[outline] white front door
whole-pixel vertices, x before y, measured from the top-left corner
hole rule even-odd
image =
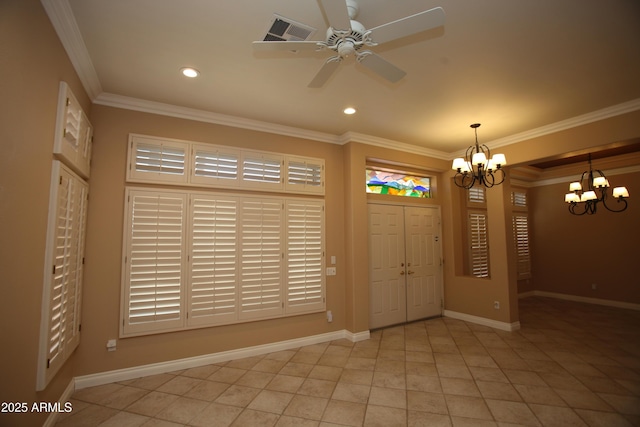
[[[441,315],[442,284],[439,207],[424,208],[369,204],[369,211],[370,317],[370,328],[373,329],[423,318]]]

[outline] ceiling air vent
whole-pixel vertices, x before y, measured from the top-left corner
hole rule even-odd
[[[300,23],[276,14],[275,13],[269,24],[269,29],[263,39],[265,41],[307,41],[318,29]]]

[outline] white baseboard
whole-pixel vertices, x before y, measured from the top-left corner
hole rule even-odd
[[[444,310],[444,316],[461,320],[505,331],[514,331],[520,329],[520,322],[507,323],[490,319],[449,310]]]
[[[266,354],[341,339],[345,339],[355,342],[369,339],[370,335],[369,331],[355,333],[344,330],[267,344],[187,358],[145,365],[105,372],[75,377],[75,390],[152,375],[186,369],[238,359]]]
[[[518,295],[519,298],[525,298],[533,296],[539,296],[586,303],[633,310],[640,311],[640,304],[618,301],[572,295],[552,292],[534,290],[534,291],[523,292]]]
[[[58,401],[59,407],[64,408],[66,403],[70,400],[75,390],[75,381],[76,380],[72,379],[63,392],[61,396]],[[54,411],[49,414],[48,418],[43,425],[43,427],[55,427],[59,414],[58,412]]]

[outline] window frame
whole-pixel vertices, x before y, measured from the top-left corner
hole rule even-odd
[[[217,326],[321,312],[326,309],[325,242],[325,216],[323,199],[304,197],[291,197],[228,193],[219,191],[183,190],[161,188],[125,187],[125,226],[123,232],[123,263],[121,283],[122,292],[120,314],[122,318],[120,333],[120,338]],[[130,287],[130,265],[132,264],[130,234],[132,224],[132,195],[160,195],[184,198],[186,205],[183,215],[185,229],[182,241],[184,245],[183,258],[181,262],[181,292],[180,317],[174,322],[131,325],[128,314],[128,307]],[[236,279],[234,299],[235,306],[233,314],[218,316],[192,316],[194,296],[193,292],[194,234],[194,201],[198,198],[209,200],[237,201],[238,212],[235,217],[237,225],[235,239],[237,246],[234,253],[236,264],[233,275]],[[242,287],[251,282],[243,276],[243,263],[250,258],[243,251],[245,247],[242,237],[260,239],[250,228],[251,223],[257,227],[265,226],[277,231],[278,248],[272,253],[271,262],[277,263],[278,289],[277,304],[273,304],[264,310],[242,310]],[[316,221],[316,233],[313,242],[316,258],[311,273],[315,281],[309,285],[309,293],[313,296],[301,302],[292,302],[290,297],[292,286],[299,291],[300,281],[290,280],[288,261],[294,255],[294,250],[288,248],[289,241],[294,240],[288,228],[292,226],[288,216],[288,208],[295,205],[303,205],[315,210],[315,216],[311,215],[311,220]],[[246,204],[254,208],[259,204],[269,204],[272,210],[278,207],[278,215],[277,224],[272,221],[267,224],[259,219],[248,220],[247,213],[243,213],[243,207]],[[262,257],[264,250],[259,244],[252,249]],[[263,282],[259,280],[252,282],[258,287],[263,286]]]

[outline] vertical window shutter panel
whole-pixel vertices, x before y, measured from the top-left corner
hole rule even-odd
[[[265,315],[271,312],[281,312],[282,306],[281,284],[282,280],[282,211],[281,202],[276,200],[243,200],[241,204],[241,218],[242,230],[240,239],[241,245],[240,311],[240,318],[252,317],[256,311],[264,311],[260,315]]]
[[[237,230],[238,206],[237,200],[218,197],[203,196],[198,195],[192,197],[192,206],[191,221],[192,225],[191,242],[190,295],[189,300],[190,324],[201,324],[200,318],[209,319],[217,316],[221,321],[228,320],[233,320],[237,318],[237,294],[236,289],[238,284],[237,269],[238,234]]]
[[[477,277],[489,277],[489,256],[488,245],[487,222],[486,214],[471,212],[469,216],[470,244],[470,251],[471,273]]]
[[[182,318],[182,297],[184,252],[185,206],[185,196],[150,192],[132,193],[131,202],[131,219],[128,288],[127,324],[131,325],[150,322],[173,321],[172,325],[178,324]]]
[[[323,273],[324,261],[324,245],[323,238],[324,218],[323,203],[308,201],[288,201],[286,207],[287,239],[287,308],[314,305],[322,308],[324,301],[324,277]]]

